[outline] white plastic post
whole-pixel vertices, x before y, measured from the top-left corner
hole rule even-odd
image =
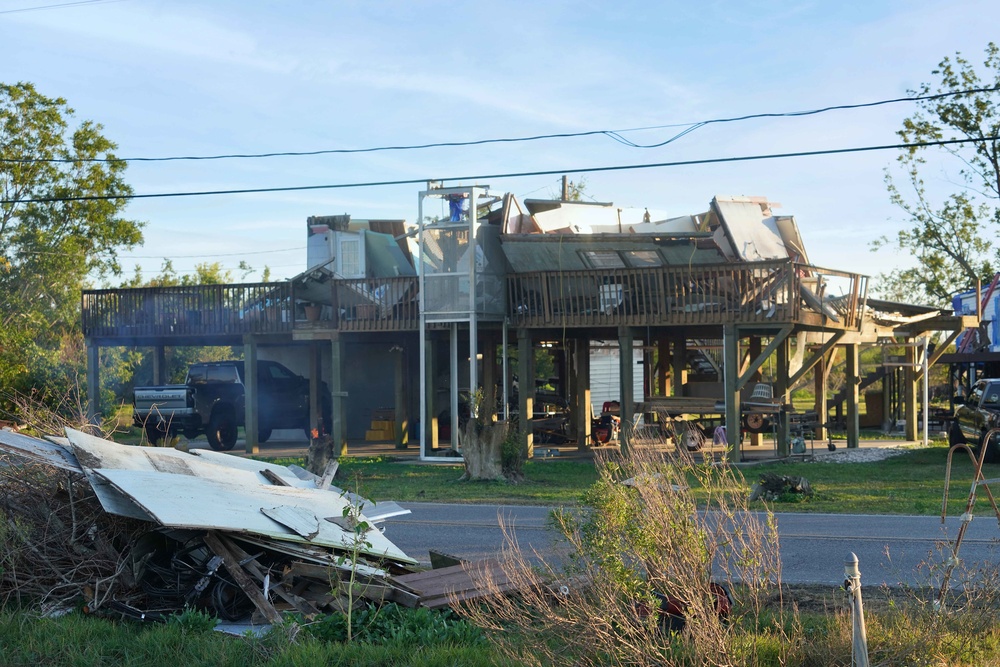
[[[851,552],[845,561],[845,587],[851,597],[853,630],[852,635],[852,667],[870,667],[867,646],[867,641],[861,590],[860,571],[858,565],[858,559],[855,553]]]

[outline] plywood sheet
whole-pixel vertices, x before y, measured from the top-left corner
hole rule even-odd
[[[764,217],[760,203],[739,198],[728,198],[717,197],[713,202],[736,257],[744,261],[762,261],[787,258],[789,255],[774,217]]]
[[[54,466],[58,468],[74,472],[81,472],[81,467],[75,456],[69,451],[57,444],[8,430],[0,430],[0,449],[29,460]]]
[[[111,484],[101,477],[88,470],[85,474],[94,492],[105,511],[111,514],[151,522],[155,522],[154,518],[141,507]]]
[[[214,479],[225,479],[233,475],[244,481],[270,485],[271,483],[260,471],[267,469],[279,476],[290,485],[309,489],[310,483],[299,479],[286,467],[207,450],[195,450],[186,452],[170,448],[132,446],[119,444],[68,428],[67,435],[78,460],[88,469],[119,469],[162,472],[168,474],[196,476]]]
[[[265,486],[247,483],[241,475],[233,475],[230,479],[208,478],[136,470],[100,469],[93,471],[132,499],[158,522],[169,527],[242,532],[293,542],[305,542],[333,548],[350,549],[354,547],[352,534],[329,522],[321,521],[315,538],[308,540],[262,513],[261,509],[282,506],[299,506],[307,508],[319,516],[341,516],[348,501],[328,492],[284,486]],[[364,537],[373,546],[361,549],[362,553],[377,557],[383,556],[403,562],[415,563],[377,530],[371,530]]]
[[[293,506],[279,506],[270,508],[262,507],[261,512],[270,518],[285,526],[306,539],[311,540],[316,537],[319,532],[319,520],[313,512],[303,507]]]

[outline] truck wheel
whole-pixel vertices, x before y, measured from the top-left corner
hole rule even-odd
[[[156,446],[164,436],[164,433],[158,430],[155,424],[147,423],[144,427],[145,434],[148,441],[151,445]]]
[[[953,421],[949,429],[948,434],[949,446],[965,443],[966,440],[957,422],[958,421]]]
[[[217,451],[227,451],[232,449],[235,445],[238,435],[238,428],[235,419],[231,413],[227,411],[220,411],[213,414],[210,419],[208,428],[206,432],[206,437],[211,448]]]
[[[265,428],[261,427],[258,431],[258,443],[266,443],[270,438],[272,434],[272,428]]]

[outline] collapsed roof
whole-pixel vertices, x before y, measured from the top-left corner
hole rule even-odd
[[[790,258],[798,262],[809,263],[805,247],[793,216],[775,216],[771,210],[779,205],[760,197],[715,196],[706,212],[654,221],[647,210],[617,208],[613,204],[528,200],[522,204],[509,195],[504,202],[502,248],[514,271],[518,273],[559,269],[649,268],[661,266],[763,261]]]

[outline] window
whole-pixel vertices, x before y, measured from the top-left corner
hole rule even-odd
[[[581,254],[584,260],[591,268],[596,269],[625,268],[625,264],[621,257],[617,251],[582,251]]]
[[[658,252],[654,250],[638,250],[634,251],[628,251],[624,253],[630,267],[637,268],[647,268],[663,266],[663,262]]]
[[[360,244],[358,239],[342,239],[340,245],[339,271],[342,276],[349,278],[353,278],[364,277],[361,272]]]

